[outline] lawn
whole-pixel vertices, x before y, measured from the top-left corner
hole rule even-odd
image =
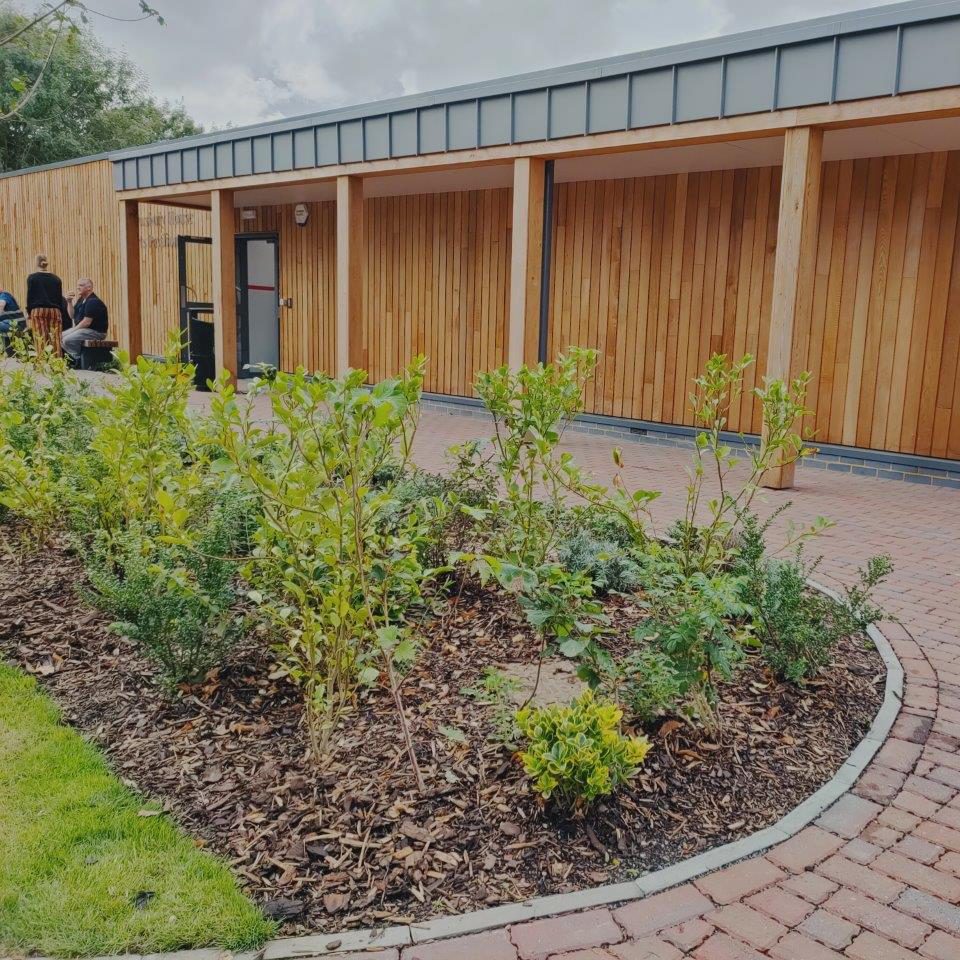
[[[125,952],[149,952],[212,944],[231,949],[256,947],[270,935],[272,926],[240,891],[224,864],[198,848],[165,818],[117,781],[96,749],[60,722],[57,709],[28,676],[0,664],[0,949],[58,955],[94,955]]]

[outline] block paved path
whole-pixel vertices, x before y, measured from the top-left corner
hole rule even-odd
[[[769,852],[663,893],[616,908],[604,908],[517,924],[503,929],[402,949],[401,960],[740,960],[771,957],[780,960],[899,960],[915,956],[933,960],[960,960],[960,642],[960,491],[800,467],[795,491],[765,493],[760,513],[792,499],[789,516],[798,521],[824,515],[837,523],[814,548],[825,555],[818,575],[825,582],[849,582],[870,555],[889,552],[895,561],[895,574],[880,596],[885,609],[906,625],[882,624],[906,673],[904,706],[891,735],[859,782],[813,825]],[[655,512],[669,521],[682,503],[689,451],[570,431],[564,445],[600,479],[610,480],[612,448],[623,446],[629,483],[663,491]],[[448,446],[488,431],[482,419],[425,410],[415,449],[416,460],[427,469],[441,467]],[[396,960],[396,950],[365,956]]]

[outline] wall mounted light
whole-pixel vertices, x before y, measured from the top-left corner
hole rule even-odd
[[[309,218],[309,210],[305,203],[298,203],[294,209],[294,219],[296,224],[301,227],[305,225]]]

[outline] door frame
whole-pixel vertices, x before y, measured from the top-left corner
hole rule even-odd
[[[212,245],[212,237],[185,235],[179,234],[177,239],[178,286],[179,294],[179,325],[181,341],[181,360],[189,363],[189,321],[192,313],[213,313],[213,302],[190,300],[187,292],[193,289],[187,283],[187,277],[186,252],[188,243],[194,243]]]
[[[278,363],[279,368],[280,338],[280,299],[279,295],[280,277],[280,258],[279,235],[277,231],[237,233],[235,237],[237,316],[237,372],[238,378],[242,379],[251,375],[246,370],[246,366],[249,362],[249,306],[246,280],[247,266],[247,251],[246,242],[250,240],[259,240],[274,241],[275,277],[275,293],[277,325]]]

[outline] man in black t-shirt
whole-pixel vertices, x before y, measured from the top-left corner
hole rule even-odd
[[[64,352],[75,361],[79,361],[82,346],[85,340],[106,340],[108,325],[108,312],[105,304],[94,292],[91,278],[79,278],[75,291],[67,296],[67,310],[73,325],[63,332],[61,340]]]

